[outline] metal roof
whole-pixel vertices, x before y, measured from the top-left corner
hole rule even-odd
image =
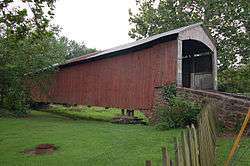
[[[115,52],[132,48],[138,46],[154,41],[163,37],[170,36],[170,35],[179,34],[179,33],[188,29],[193,28],[197,26],[201,26],[202,25],[201,21],[200,23],[190,24],[192,25],[182,27],[177,29],[171,30],[160,34],[154,35],[150,37],[143,39],[138,40],[134,42],[125,44],[118,46],[102,51],[92,53],[75,58],[68,60],[63,64],[59,66],[62,66],[73,63],[81,61],[83,61],[94,58],[102,56]]]

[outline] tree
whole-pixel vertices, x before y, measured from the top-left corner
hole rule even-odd
[[[36,36],[42,35],[50,33],[50,28],[49,23],[50,19],[52,19],[54,15],[53,11],[55,6],[54,5],[54,4],[56,0],[38,0],[40,1],[34,0],[2,0],[4,1],[0,1],[0,32],[1,37],[5,36],[14,35],[19,38],[23,38],[31,35]]]
[[[95,48],[87,48],[84,42],[80,43],[77,42],[73,40],[69,40],[68,38],[64,37],[60,37],[59,40],[65,47],[67,54],[66,52],[66,57],[64,58],[69,59],[77,57],[90,53],[97,51]]]
[[[134,14],[130,9],[129,12],[130,17],[129,21],[132,27],[129,32],[129,36],[132,38],[139,39],[151,36],[155,34],[171,30],[183,26],[202,21],[209,31],[217,43],[219,67],[220,71],[230,68],[232,68],[236,65],[248,63],[250,59],[249,46],[249,17],[250,2],[243,0],[222,0],[218,1],[202,0],[195,0],[197,1],[189,0],[137,0],[138,12]]]
[[[64,45],[57,40],[55,36],[58,31],[56,27],[50,26],[49,22],[52,17],[53,19],[54,0],[23,0],[18,3],[11,0],[4,0],[0,2],[0,79],[0,113],[5,111],[18,116],[26,114],[27,107],[31,98],[30,89],[28,88],[28,84],[45,78],[45,74],[55,70],[54,69],[55,64],[63,63],[66,52]],[[14,6],[21,3],[21,7]],[[46,69],[46,72],[41,72],[39,71]]]
[[[231,68],[227,70],[225,70],[219,73],[219,90],[234,93],[240,93],[246,95],[250,97],[250,61],[248,64],[235,68]]]

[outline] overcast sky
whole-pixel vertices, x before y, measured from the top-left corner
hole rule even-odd
[[[57,24],[64,29],[62,29],[62,34],[71,39],[75,40],[79,42],[85,42],[88,47],[93,47],[101,50],[110,48],[119,45],[134,41],[128,37],[129,25],[128,18],[129,20],[128,9],[131,8],[135,11],[135,0],[59,0],[56,4],[55,17],[53,23]]]

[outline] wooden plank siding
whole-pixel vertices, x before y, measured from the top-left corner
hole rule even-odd
[[[154,88],[161,85],[176,81],[177,40],[172,40],[170,41],[156,44],[148,48],[145,48],[141,50],[125,54],[92,61],[64,67],[55,73],[54,80],[50,87],[49,92],[47,96],[41,96],[37,88],[33,90],[33,100],[42,102],[76,104],[109,107],[113,107],[129,109],[151,109],[154,103]]]

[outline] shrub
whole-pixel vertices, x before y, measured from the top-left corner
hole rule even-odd
[[[170,99],[169,100],[169,105],[165,107],[159,108],[159,110],[157,112],[159,123],[157,124],[157,128],[162,129],[181,128],[191,124],[197,124],[197,118],[199,113],[201,109],[200,105],[190,101],[187,101],[180,97],[174,97]]]
[[[1,102],[0,107],[2,116],[7,115],[7,116],[22,117],[26,116],[28,112],[28,107],[25,102],[26,102],[25,94],[19,91],[16,91],[16,89],[10,89],[6,95],[4,97]]]
[[[164,129],[179,128],[185,127],[188,125],[192,124],[197,125],[197,118],[199,113],[201,109],[200,105],[194,102],[187,100],[182,97],[177,97],[176,94],[176,89],[174,85],[169,85],[171,86],[163,87],[163,91],[162,96],[163,94],[163,98],[168,104],[164,107],[158,108],[157,113],[158,121],[157,128],[164,130]]]
[[[162,90],[162,94],[163,98],[165,101],[170,101],[168,100],[176,96],[176,85],[175,84],[171,84],[167,86],[163,86]]]

